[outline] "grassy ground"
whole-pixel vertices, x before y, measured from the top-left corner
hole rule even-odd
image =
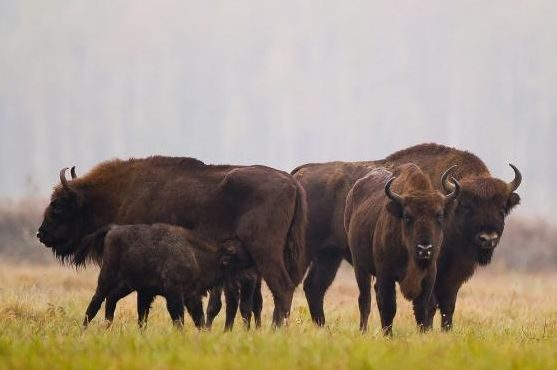
[[[353,368],[360,369],[557,369],[557,274],[528,275],[490,272],[478,275],[462,289],[455,317],[455,330],[448,334],[439,332],[438,319],[433,333],[421,335],[414,328],[410,304],[399,297],[399,307],[392,340],[380,336],[377,310],[372,311],[371,332],[365,335],[358,334],[357,289],[350,269],[342,270],[326,298],[327,328],[318,330],[311,323],[302,292],[297,290],[289,327],[275,332],[269,328],[272,300],[265,291],[264,328],[259,331],[245,332],[238,323],[232,333],[222,334],[223,313],[219,318],[213,331],[197,333],[189,320],[183,333],[172,329],[162,298],[156,299],[148,327],[143,333],[136,328],[135,296],[130,296],[119,304],[114,325],[108,330],[99,316],[87,331],[82,331],[80,324],[85,308],[95,288],[96,270],[78,271],[61,267],[17,267],[0,265],[0,369],[7,369],[159,369],[188,368],[213,369],[286,368],[333,369]]]

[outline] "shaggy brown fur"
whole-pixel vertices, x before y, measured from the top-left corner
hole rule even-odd
[[[415,315],[418,326],[423,329],[429,301],[434,285],[438,259],[443,237],[442,228],[446,218],[450,218],[458,194],[458,190],[451,196],[444,196],[433,188],[427,176],[415,164],[406,164],[395,168],[396,178],[387,182],[394,174],[383,168],[377,168],[356,182],[347,196],[344,222],[359,290],[360,330],[366,332],[371,302],[370,292],[372,275],[377,277],[375,288],[383,331],[389,336],[392,332],[392,324],[396,311],[395,282],[399,283],[401,291],[406,299],[413,301]],[[389,189],[398,194],[395,199],[389,196]]]
[[[332,282],[343,257],[350,261],[346,239],[341,228],[345,205],[344,200],[349,190],[357,180],[373,169],[379,167],[391,168],[406,163],[416,163],[429,178],[435,188],[444,189],[439,179],[445,169],[457,165],[451,174],[462,184],[462,192],[452,222],[446,225],[444,247],[438,266],[437,281],[431,306],[440,308],[442,315],[442,325],[446,330],[451,327],[457,293],[462,284],[473,275],[476,266],[488,264],[504,229],[504,218],[521,198],[501,180],[492,177],[484,163],[472,153],[436,144],[422,144],[399,151],[382,160],[356,163],[336,162],[303,165],[291,172],[306,190],[309,212],[307,243],[309,270],[303,285],[313,321],[320,325],[324,325],[323,299],[326,291]],[[478,240],[483,233],[498,237],[488,245]],[[430,309],[431,314],[435,314],[435,309]]]
[[[211,166],[190,158],[175,158],[155,156],[143,159],[115,160],[100,164],[90,172],[55,188],[38,234],[39,239],[62,260],[71,260],[71,255],[84,236],[109,224],[149,224],[161,222],[182,226],[219,242],[231,239],[238,239],[253,259],[256,267],[269,287],[275,300],[274,325],[280,326],[289,312],[294,288],[302,279],[305,267],[305,243],[306,211],[304,191],[292,177],[286,173],[262,166],[231,166],[227,165]]]
[[[117,303],[122,298],[134,291],[138,292],[138,323],[140,327],[146,323],[151,303],[157,294],[166,297],[168,311],[175,325],[181,329],[184,319],[184,303],[187,307],[199,329],[204,326],[201,296],[209,288],[222,282],[227,275],[231,276],[239,269],[249,267],[250,259],[239,243],[224,243],[220,246],[201,237],[195,233],[180,227],[163,224],[151,225],[127,225],[106,227],[84,239],[74,256],[74,263],[83,265],[88,257],[100,264],[101,268],[96,291],[87,309],[83,325],[87,326],[97,313],[102,302],[106,299],[106,321],[112,322]]]

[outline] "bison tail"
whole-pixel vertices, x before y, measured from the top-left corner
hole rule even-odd
[[[308,209],[305,191],[298,181],[294,180],[296,184],[296,200],[294,213],[288,234],[285,252],[285,263],[291,279],[296,286],[302,281],[307,266],[306,243],[306,232],[308,220]]]

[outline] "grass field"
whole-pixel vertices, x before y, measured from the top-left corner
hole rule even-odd
[[[462,289],[455,317],[455,330],[451,333],[440,333],[437,316],[434,332],[422,335],[414,327],[410,304],[399,297],[399,307],[392,339],[383,338],[379,333],[377,309],[372,310],[371,333],[364,335],[358,333],[357,291],[351,269],[342,269],[326,298],[327,327],[319,330],[312,325],[301,290],[297,289],[289,327],[274,332],[270,328],[272,301],[266,290],[263,330],[245,332],[237,320],[233,333],[222,334],[223,312],[219,317],[212,332],[197,332],[188,318],[184,332],[177,332],[172,328],[162,297],[155,301],[148,327],[144,332],[136,328],[135,295],[128,297],[118,307],[114,324],[108,330],[99,315],[86,332],[80,326],[84,311],[95,288],[96,270],[78,271],[60,266],[30,267],[0,265],[0,369],[197,369],[249,369],[254,368],[277,369],[303,368],[312,369],[496,369],[557,369],[557,274],[522,274],[487,272],[479,274]]]

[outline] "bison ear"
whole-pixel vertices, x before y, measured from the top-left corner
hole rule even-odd
[[[520,203],[520,197],[517,193],[513,192],[513,194],[512,192],[507,200],[506,209],[507,210],[505,210],[508,215],[512,209],[517,205]]]
[[[458,200],[454,199],[455,200],[451,200],[446,203],[445,206],[444,213],[446,218],[447,217],[453,215],[455,210],[458,203]]]
[[[401,218],[403,217],[403,211],[402,206],[398,202],[390,200],[386,205],[386,208],[389,213],[391,213],[394,217]]]
[[[85,202],[85,198],[81,192],[77,191],[76,191],[72,189],[69,193],[69,198],[73,204],[76,209],[80,209],[84,206]]]

